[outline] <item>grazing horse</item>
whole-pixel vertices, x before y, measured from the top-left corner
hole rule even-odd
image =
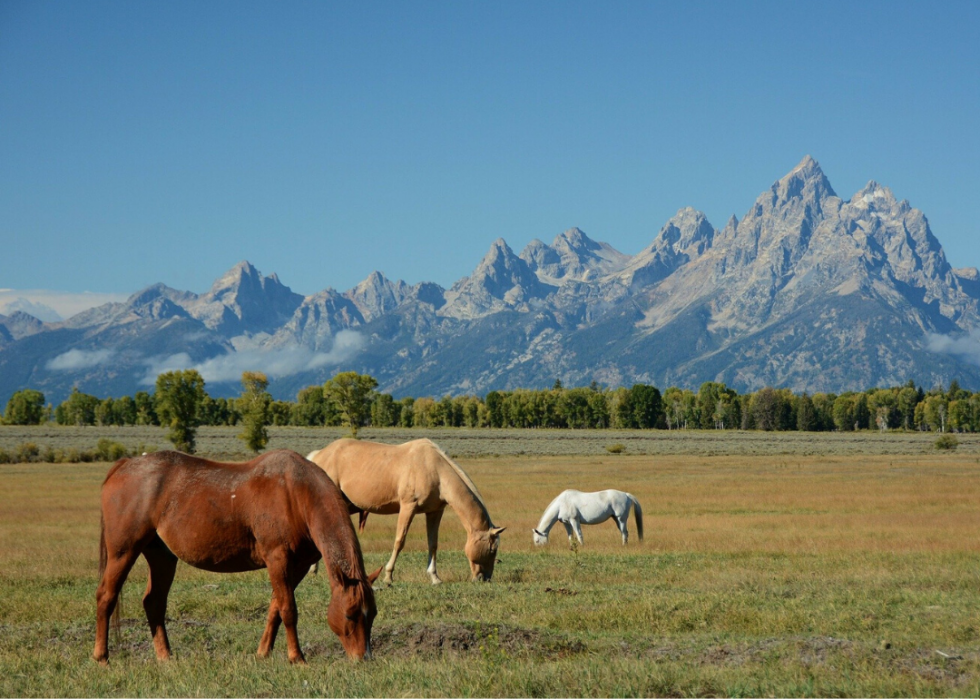
[[[468,534],[465,552],[470,562],[472,579],[489,581],[493,573],[501,533],[506,528],[494,526],[480,495],[468,475],[429,439],[420,439],[397,445],[392,445],[341,438],[323,449],[310,453],[307,458],[320,466],[337,485],[348,502],[350,513],[361,513],[360,527],[363,531],[367,513],[399,514],[392,556],[384,567],[386,583],[391,583],[396,560],[404,545],[408,529],[415,515],[425,513],[426,519],[429,557],[427,571],[433,584],[441,584],[436,568],[439,526],[447,505],[453,508]]]
[[[143,605],[159,661],[171,657],[165,623],[166,606],[178,559],[203,570],[228,573],[267,568],[273,591],[266,627],[256,654],[265,658],[272,649],[281,622],[286,628],[289,662],[305,663],[296,632],[297,613],[294,590],[312,564],[323,557],[332,589],[326,619],[351,658],[358,659],[371,655],[370,635],[376,608],[371,584],[381,571],[365,575],[361,550],[341,494],[323,472],[294,452],[280,449],[243,463],[218,463],[171,451],[121,459],[110,469],[101,489],[100,581],[97,592],[96,637],[93,658],[101,663],[108,662],[108,626],[125,580],[136,559],[143,554],[150,569]]]
[[[544,513],[537,527],[532,530],[534,543],[539,546],[547,544],[549,531],[560,520],[565,528],[571,546],[573,531],[579,543],[584,543],[580,524],[598,524],[613,516],[621,533],[623,546],[628,542],[628,519],[631,507],[634,509],[639,539],[643,541],[643,527],[642,510],[639,503],[632,494],[616,490],[608,490],[586,493],[575,490],[566,490],[553,500]]]

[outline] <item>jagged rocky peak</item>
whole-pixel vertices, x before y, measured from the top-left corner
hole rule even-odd
[[[36,317],[24,311],[18,310],[7,316],[0,315],[0,327],[6,330],[10,338],[14,340],[41,332],[44,328],[44,323]]]
[[[551,247],[536,239],[527,246],[520,257],[525,260],[543,283],[554,285],[559,285],[566,281],[589,282],[621,270],[629,262],[630,257],[616,250],[608,244],[593,240],[577,227],[573,227],[556,236]]]
[[[234,266],[214,283],[209,291],[196,299],[189,307],[190,314],[205,323],[208,327],[219,331],[229,337],[242,333],[271,332],[288,320],[303,301],[303,297],[281,283],[275,274],[265,277],[248,261],[242,261]]]
[[[690,259],[701,254],[711,246],[716,231],[703,213],[691,207],[686,207],[679,210],[663,227],[651,247],[670,248],[676,253],[686,253]]]
[[[657,283],[673,273],[676,269],[701,256],[712,246],[716,231],[703,213],[691,207],[686,207],[681,209],[662,227],[652,243],[631,259],[620,277],[623,282],[633,288],[645,287]]]
[[[781,202],[794,198],[802,198],[806,200],[820,201],[828,197],[837,197],[830,183],[817,162],[810,155],[806,155],[800,163],[782,178],[772,185],[771,191]]]
[[[374,271],[364,280],[343,295],[349,299],[356,305],[367,322],[398,306],[406,297],[410,291],[410,287],[403,281],[391,282],[380,271]]]
[[[471,275],[457,281],[445,296],[446,304],[440,312],[445,315],[461,318],[470,318],[507,308],[522,308],[530,299],[545,297],[553,289],[542,283],[525,260],[515,255],[503,238],[498,238]]]

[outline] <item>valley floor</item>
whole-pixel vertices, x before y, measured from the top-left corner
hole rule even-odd
[[[147,572],[140,561],[126,586],[121,638],[111,639],[109,668],[91,662],[99,519],[98,490],[109,464],[0,464],[0,696],[362,696],[917,695],[978,695],[980,687],[980,443],[965,435],[957,452],[940,454],[931,447],[936,435],[810,435],[761,433],[519,432],[449,430],[365,434],[391,442],[429,434],[452,454],[478,485],[496,525],[507,526],[493,583],[470,584],[460,522],[449,512],[443,522],[439,562],[445,585],[426,584],[424,523],[415,521],[391,587],[379,588],[373,662],[350,664],[323,619],[330,590],[322,578],[309,578],[297,589],[300,635],[310,666],[290,667],[280,646],[266,662],[254,658],[271,590],[264,572],[217,576],[180,564],[167,615],[175,662],[156,663],[139,601]],[[570,551],[560,526],[545,549],[533,547],[530,532],[550,499],[569,486],[583,490],[613,487],[632,492],[644,506],[645,541],[639,544],[631,517],[631,542],[625,549],[612,522],[584,528],[585,545]],[[86,449],[104,435],[125,443],[165,446],[162,432],[56,428],[0,428],[0,446],[58,437]],[[362,540],[368,570],[381,565],[389,555],[395,518],[371,516]],[[304,454],[340,434],[281,427],[269,447],[289,446]],[[236,427],[202,432],[199,444],[212,453],[239,453]],[[624,455],[607,453],[613,442],[627,446]]]

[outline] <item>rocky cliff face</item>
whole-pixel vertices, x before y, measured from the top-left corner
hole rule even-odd
[[[980,326],[980,273],[974,268],[952,270],[924,214],[873,181],[846,201],[837,195],[816,161],[809,157],[760,195],[748,212],[716,230],[701,212],[682,208],[637,255],[628,256],[574,228],[557,235],[550,245],[535,239],[518,256],[499,238],[471,274],[445,290],[431,282],[410,286],[375,272],[346,293],[328,289],[305,298],[242,261],[200,296],[155,284],[120,304],[109,304],[58,323],[0,317],[0,398],[25,385],[49,391],[55,399],[77,382],[82,390],[132,392],[157,370],[247,359],[252,370],[272,366],[272,390],[287,397],[343,368],[372,373],[383,389],[401,395],[434,395],[550,385],[559,377],[566,385],[647,383],[696,387],[705,380],[722,381],[742,391],[773,385],[811,391],[839,391],[915,380],[929,386],[956,378],[964,385],[980,389],[980,368],[961,347]],[[957,354],[944,353],[935,338],[956,338]],[[237,382],[208,385],[213,393],[237,393]]]

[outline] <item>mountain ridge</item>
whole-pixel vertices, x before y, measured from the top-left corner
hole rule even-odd
[[[202,295],[152,284],[121,303],[106,304],[54,324],[0,316],[0,398],[29,385],[59,396],[75,385],[91,392],[152,384],[153,372],[166,367],[223,365],[222,381],[206,377],[219,393],[237,394],[234,370],[270,368],[272,392],[285,397],[344,368],[373,374],[386,392],[431,395],[565,384],[646,382],[664,387],[678,381],[694,389],[705,380],[722,381],[742,391],[773,384],[803,391],[860,389],[912,379],[928,385],[953,379],[980,388],[980,352],[942,353],[934,337],[969,337],[980,329],[980,275],[975,268],[952,269],[924,214],[872,179],[847,201],[838,196],[817,161],[809,156],[759,195],[741,219],[734,215],[717,230],[702,212],[688,206],[678,210],[639,253],[629,256],[573,227],[555,236],[550,245],[535,238],[518,255],[499,237],[471,272],[446,289],[427,281],[412,286],[376,271],[346,292],[327,289],[305,297],[243,260],[232,267]]]

